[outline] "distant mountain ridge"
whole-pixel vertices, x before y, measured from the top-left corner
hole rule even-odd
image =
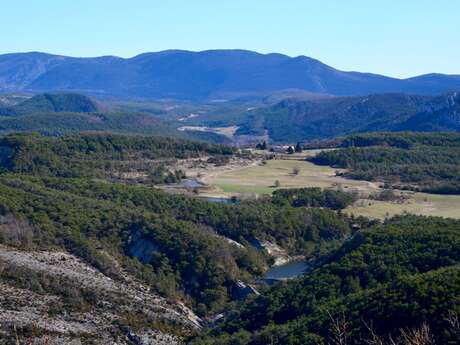
[[[420,94],[436,94],[460,90],[460,75],[429,74],[407,79],[397,79],[376,74],[340,71],[306,56],[291,57],[280,54],[260,54],[255,52],[242,50],[212,50],[197,52],[178,50],[170,50],[154,53],[144,53],[128,59],[111,56],[105,56],[93,58],[79,58],[39,53],[17,53],[0,55],[0,92],[14,92],[21,91],[34,92],[67,91],[96,95],[130,98],[163,98],[184,99],[235,98],[265,95],[287,89],[297,89],[313,93],[346,96],[393,92]]]

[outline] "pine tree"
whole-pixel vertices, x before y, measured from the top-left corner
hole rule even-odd
[[[295,151],[296,153],[300,153],[302,152],[302,148],[300,142],[297,142],[297,143],[295,147]]]
[[[266,150],[267,149],[267,145],[266,141],[263,141],[261,148],[262,146],[262,150]]]

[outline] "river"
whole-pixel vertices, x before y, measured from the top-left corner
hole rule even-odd
[[[278,266],[271,267],[264,275],[264,280],[272,281],[273,280],[285,280],[294,278],[306,272],[310,265],[305,261],[292,261],[285,264]]]
[[[216,203],[222,203],[226,204],[233,205],[239,204],[239,200],[230,198],[216,197],[203,197],[206,201]]]

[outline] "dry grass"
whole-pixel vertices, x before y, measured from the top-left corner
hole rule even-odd
[[[377,218],[381,219],[405,212],[422,215],[431,216],[437,216],[455,218],[460,218],[460,195],[440,195],[421,193],[412,193],[406,203],[402,204],[397,204],[388,202],[364,200],[357,201],[357,204],[349,209],[350,213],[357,215],[361,215],[372,218]]]
[[[298,160],[313,153],[305,151],[301,156],[288,159],[269,160],[262,164],[212,174],[205,180],[211,187],[202,195],[216,197],[222,197],[270,194],[278,188],[314,187],[329,188],[334,187],[352,191],[356,191],[365,196],[377,192],[379,188],[379,183],[347,179],[336,175],[336,169],[324,166],[318,166],[303,160]],[[460,196],[454,195],[438,195],[422,193],[406,193],[408,197],[407,201],[402,204],[364,199],[360,200],[347,211],[353,214],[382,219],[386,217],[407,212],[415,214],[437,216],[456,218],[460,218]],[[299,169],[298,175],[293,174],[294,167]],[[279,187],[275,187],[275,181],[279,181]]]
[[[270,160],[263,164],[242,169],[221,173],[207,179],[208,183],[216,188],[216,192],[227,196],[250,192],[261,194],[270,194],[275,190],[274,185],[276,180],[280,181],[280,188],[315,187],[327,188],[333,186],[340,186],[345,189],[356,190],[364,192],[375,191],[379,188],[377,184],[365,181],[351,180],[335,176],[336,170],[329,167],[322,166],[318,166],[306,161],[292,160],[286,160]],[[293,174],[293,168],[299,168],[298,174]]]

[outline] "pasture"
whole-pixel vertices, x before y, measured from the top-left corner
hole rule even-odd
[[[421,193],[401,192],[408,198],[402,203],[372,200],[366,197],[379,191],[381,185],[377,182],[373,182],[347,179],[336,175],[337,169],[325,166],[318,166],[304,160],[288,159],[265,160],[265,163],[212,174],[203,179],[210,187],[201,195],[215,197],[249,197],[265,195],[270,195],[275,189],[282,188],[315,187],[328,188],[340,188],[350,192],[355,191],[363,197],[345,211],[353,214],[382,219],[391,216],[405,212],[424,215],[460,218],[460,195],[440,195]]]

